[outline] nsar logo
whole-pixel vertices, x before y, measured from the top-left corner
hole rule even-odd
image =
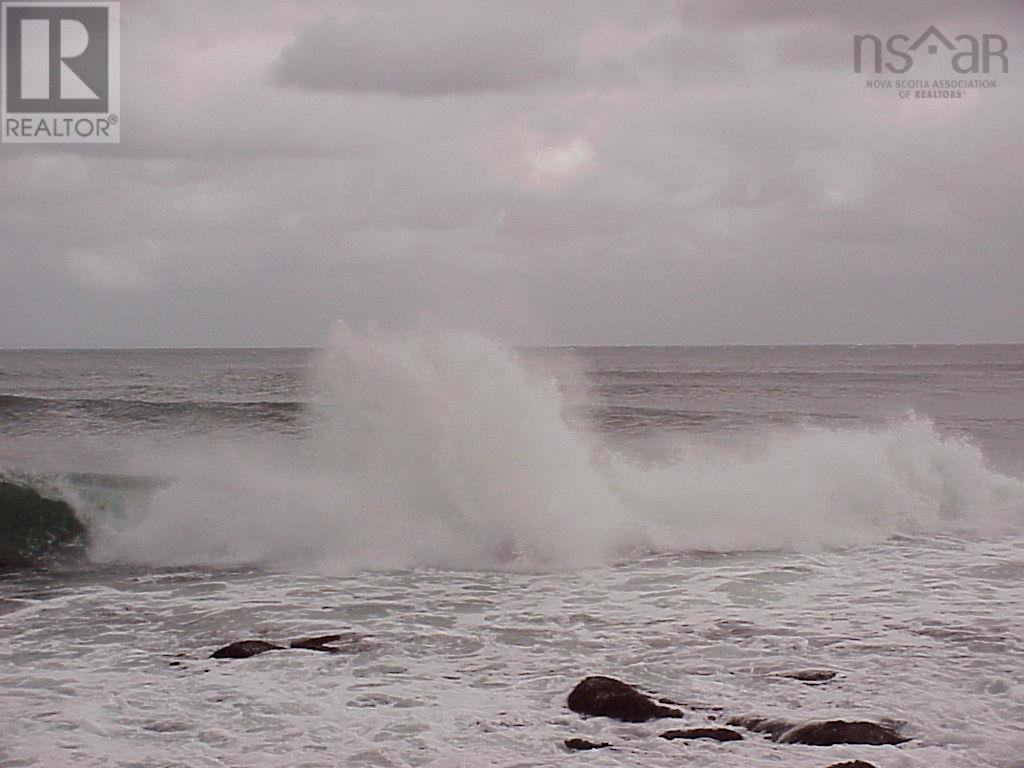
[[[872,71],[876,74],[888,73],[897,74],[907,73],[915,64],[915,57],[925,50],[929,56],[941,55],[948,58],[952,70],[958,74],[1009,73],[1009,63],[1007,55],[1008,43],[1007,38],[997,34],[985,34],[978,36],[963,34],[955,36],[955,44],[933,24],[912,42],[910,36],[903,34],[895,34],[884,40],[873,34],[853,35],[854,70],[857,74],[862,72],[866,52],[870,57]]]

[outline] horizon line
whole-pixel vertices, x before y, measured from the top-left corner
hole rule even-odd
[[[764,348],[879,347],[960,347],[983,346],[1024,346],[1024,341],[973,341],[969,342],[764,342],[686,343],[610,343],[600,344],[578,343],[536,344],[510,344],[506,345],[519,349],[602,349],[651,348]],[[256,351],[322,351],[328,346],[297,345],[233,346],[189,345],[185,346],[84,346],[0,347],[0,353],[13,352],[147,352]]]

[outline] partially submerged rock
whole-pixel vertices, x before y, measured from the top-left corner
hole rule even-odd
[[[839,744],[893,745],[910,741],[892,727],[872,722],[857,721],[829,720],[804,723],[783,733],[777,740],[781,743],[803,744],[814,746],[828,746]]]
[[[315,637],[295,639],[290,642],[289,647],[293,649],[304,649],[325,652],[333,654],[339,653],[341,649],[335,646],[328,645],[337,642],[342,639],[342,635],[336,634]]]
[[[353,653],[367,650],[369,646],[364,641],[366,636],[351,632],[343,634],[335,634],[294,639],[288,645],[289,649],[310,650],[334,654],[345,652]],[[214,652],[210,658],[246,658],[273,650],[283,650],[284,646],[262,640],[246,640],[232,643]]]
[[[780,743],[802,744],[814,746],[828,746],[840,744],[897,745],[910,740],[900,734],[897,728],[887,725],[865,721],[825,720],[798,724],[784,720],[753,716],[738,716],[729,719],[728,724],[743,727],[755,732],[768,734],[771,739]]]
[[[781,675],[783,677],[808,683],[819,683],[831,681],[836,677],[837,672],[829,670],[815,670],[802,670],[785,673]]]
[[[710,739],[722,742],[742,740],[743,736],[736,731],[727,728],[719,727],[698,727],[699,728],[669,730],[659,735],[661,738],[669,740],[684,739],[688,740],[697,739]]]
[[[335,634],[313,637],[295,639],[290,642],[289,647],[295,649],[313,650],[332,654],[343,653],[355,653],[368,650],[370,646],[366,641],[366,636],[353,632],[341,634]]]
[[[604,748],[612,746],[609,742],[593,742],[579,738],[566,739],[564,743],[567,749],[580,751],[598,749]]]
[[[784,732],[791,729],[795,726],[793,722],[781,719],[759,716],[741,715],[727,719],[727,725],[742,727],[753,732],[767,734],[774,740],[778,739]]]
[[[826,768],[875,768],[875,766],[862,760],[853,760],[839,763],[834,763]]]
[[[215,651],[211,654],[210,658],[223,659],[238,659],[247,658],[270,651],[277,650],[282,650],[283,646],[278,645],[261,640],[246,640],[234,642]]]
[[[616,679],[602,676],[592,676],[586,678],[577,685],[569,695],[568,700],[569,709],[580,714],[610,717],[626,722],[643,722],[660,718],[681,718],[684,714],[679,710],[661,705],[632,686]]]

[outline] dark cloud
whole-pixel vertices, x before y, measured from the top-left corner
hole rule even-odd
[[[293,41],[283,49],[269,72],[272,80],[279,85],[313,90],[362,93],[390,93],[408,96],[429,96],[512,91],[558,80],[572,72],[575,54],[563,33],[574,31],[549,27],[543,23],[529,23],[528,6],[519,7],[506,3],[451,4],[447,3],[419,4],[377,4],[342,21],[331,15],[300,26]]]

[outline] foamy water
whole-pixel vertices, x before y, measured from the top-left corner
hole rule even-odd
[[[50,579],[22,577],[7,584],[0,703],[5,717],[3,758],[38,765],[516,765],[559,766],[574,758],[601,765],[677,765],[685,758],[710,766],[823,766],[836,759],[860,757],[880,766],[1018,766],[1024,748],[1020,580],[1024,573],[1024,545],[931,537],[818,555],[740,554],[659,557],[573,574],[539,575],[418,570],[326,578],[241,571],[96,573],[58,585]],[[900,747],[807,747],[773,744],[755,736],[734,744],[664,742],[656,736],[675,722],[623,726],[599,717],[584,721],[565,709],[565,695],[581,677],[600,672],[618,675],[685,703],[690,726],[716,715],[757,712],[803,719],[814,715],[902,719],[914,741]],[[209,661],[203,656],[230,639],[258,636],[277,640],[340,630],[364,632],[371,648],[350,656],[281,651],[242,661]],[[560,742],[573,735],[612,741],[616,749],[578,759],[565,754]],[[813,687],[778,674],[806,668],[828,668],[840,673],[834,683]]]
[[[559,765],[582,760],[598,765],[824,765],[853,757],[884,766],[1022,766],[1024,708],[1024,491],[1018,478],[1024,349],[856,350],[565,350],[524,355],[468,334],[354,335],[343,330],[325,352],[312,354],[148,353],[157,357],[16,359],[6,367],[8,436],[0,440],[6,471],[45,477],[90,525],[89,561],[47,572],[19,571],[0,577],[0,765]],[[912,741],[899,747],[777,745],[753,735],[732,744],[666,742],[656,736],[675,722],[626,725],[570,714],[564,697],[587,674],[611,674],[682,702],[691,726],[745,712],[802,719],[827,716],[901,720]],[[209,661],[210,651],[232,640],[260,637],[276,641],[338,631],[365,633],[367,645],[351,653],[277,652],[242,661]],[[610,750],[571,756],[560,744],[573,735],[614,743]],[[781,676],[807,667],[838,672],[831,683],[810,685]],[[90,365],[108,380],[101,398],[94,392]]]

